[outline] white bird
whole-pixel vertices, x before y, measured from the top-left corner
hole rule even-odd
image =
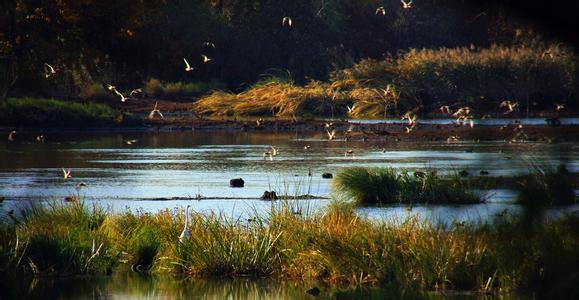
[[[44,136],[42,135],[38,135],[36,138],[37,141],[43,143],[45,140]]]
[[[256,126],[259,127],[262,125],[263,121],[262,117],[261,119],[260,117],[257,121],[256,119]]]
[[[409,133],[413,131],[415,127],[415,124],[410,127],[405,127],[406,133]]]
[[[450,110],[449,106],[447,105],[443,106],[442,106],[438,109],[440,109],[442,113],[451,114],[452,112]]]
[[[447,143],[455,142],[459,141],[459,137],[457,136],[451,136],[447,138]]]
[[[333,130],[331,132],[327,130],[326,131],[328,136],[328,140],[334,140],[335,138],[336,132],[337,131]]]
[[[471,110],[470,107],[460,107],[456,112],[451,115],[455,117],[465,116],[469,114]]]
[[[62,167],[63,174],[63,178],[66,180],[72,177],[71,172],[71,170],[70,169],[66,170],[63,168]]]
[[[136,94],[140,94],[142,93],[142,89],[140,88],[136,88],[138,89],[134,89],[130,92],[129,96],[131,96],[131,97]]]
[[[311,145],[306,145],[302,148],[304,148],[304,150],[309,150],[307,149],[311,148]]]
[[[273,160],[273,156],[271,152],[267,151],[263,153],[263,158],[265,161],[268,156],[271,162]]]
[[[507,100],[500,103],[499,107],[505,107],[509,110],[504,113],[507,114],[512,112],[518,107],[518,103],[516,102],[512,102]]]
[[[158,104],[158,102],[156,102],[154,108],[150,113],[148,116],[149,119],[153,119],[155,116],[155,114],[157,114],[161,117],[159,118],[164,118],[163,114],[160,111],[157,106]]]
[[[385,15],[386,13],[385,9],[382,5],[381,7],[378,7],[375,12],[376,15],[380,14]]]
[[[124,142],[128,145],[132,145],[137,143],[139,141],[135,139],[131,139],[133,140],[128,140]]]
[[[14,141],[14,138],[17,133],[17,132],[13,130],[9,132],[8,139],[10,141]]]
[[[333,127],[333,122],[328,122],[330,123],[326,122],[325,124],[325,128],[329,128],[328,129]]]
[[[118,95],[120,98],[121,102],[124,102],[128,99],[130,98],[126,97],[116,89],[113,89],[114,93]]]
[[[186,66],[185,69],[186,72],[190,72],[194,70],[194,68],[192,68],[188,62],[184,57],[183,60]]]
[[[208,47],[210,47],[215,48],[215,44],[211,42],[207,41],[208,42],[204,42],[203,45],[203,46]]]
[[[278,149],[272,146],[271,147],[272,150],[271,153],[273,156],[277,156],[279,153]]]
[[[416,124],[417,116],[417,115],[410,111],[409,111],[402,117],[402,121],[403,120],[407,119],[408,121],[408,125],[410,126],[414,126]]]
[[[205,55],[202,54],[201,57],[203,58],[203,62],[206,63],[207,63],[213,60],[213,59],[210,58]]]
[[[108,90],[111,91],[115,90],[117,88],[115,86],[108,84],[107,87]]]
[[[555,104],[556,108],[557,111],[561,111],[561,110],[565,109],[565,108],[564,104]]]
[[[179,241],[182,242],[189,237],[189,209],[190,205],[187,205],[185,215],[185,223],[184,228],[180,236],[179,237]]]
[[[348,105],[347,104],[348,114],[352,114],[354,111],[356,107],[356,104],[353,104],[351,107]]]
[[[52,76],[56,75],[57,71],[52,66],[47,63],[44,63],[46,72],[48,72],[45,75],[46,78],[50,78]]]
[[[406,2],[403,0],[400,1],[402,6],[404,9],[408,9],[412,8],[413,2],[413,1]]]
[[[347,157],[348,155],[352,155],[353,157],[354,151],[350,149],[346,151],[345,150],[344,157]]]
[[[282,20],[282,26],[286,26],[286,23],[288,27],[291,27],[292,25],[292,19],[289,17],[284,17]]]

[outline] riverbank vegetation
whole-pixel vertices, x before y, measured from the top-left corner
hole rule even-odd
[[[367,284],[374,285],[393,284],[404,288],[434,290],[448,289],[506,293],[522,291],[551,296],[578,294],[576,270],[579,266],[579,220],[574,216],[563,217],[557,220],[547,219],[535,220],[539,225],[529,230],[515,217],[501,216],[492,224],[472,224],[456,223],[450,226],[429,223],[412,218],[405,221],[372,221],[356,213],[351,205],[336,203],[323,212],[297,214],[287,205],[276,206],[269,215],[233,220],[217,213],[207,215],[190,213],[189,236],[180,242],[179,236],[185,220],[183,211],[164,210],[154,214],[141,212],[110,213],[82,202],[63,203],[26,208],[21,217],[14,217],[17,224],[2,223],[0,233],[0,273],[3,278],[14,274],[29,275],[105,274],[115,271],[130,271],[192,276],[266,276],[276,278],[314,278],[337,284]]]
[[[123,120],[123,114],[108,105],[100,103],[86,102],[66,101],[53,99],[35,98],[8,98],[7,104],[2,113],[2,125],[23,126],[33,126],[50,127],[54,126],[65,127],[104,126],[119,125]]]
[[[334,188],[338,195],[352,200],[360,205],[393,204],[399,203],[410,204],[417,203],[440,204],[470,204],[483,203],[482,199],[470,190],[469,181],[460,177],[458,173],[450,176],[440,176],[431,171],[410,173],[406,171],[397,172],[397,170],[390,168],[374,168],[352,167],[341,171],[333,182]]]

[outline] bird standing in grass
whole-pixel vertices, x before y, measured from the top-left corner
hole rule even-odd
[[[185,213],[185,221],[184,228],[180,236],[179,235],[179,240],[182,244],[186,238],[187,239],[189,236],[189,211],[190,205],[187,205]]]

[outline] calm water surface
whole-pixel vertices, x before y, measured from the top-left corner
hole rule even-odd
[[[154,212],[160,209],[182,207],[191,203],[193,210],[200,212],[218,211],[236,217],[256,213],[268,213],[274,203],[258,200],[265,190],[275,190],[278,194],[295,195],[312,194],[321,199],[297,201],[293,204],[303,209],[317,210],[328,204],[331,196],[331,180],[320,178],[325,171],[335,174],[342,168],[351,166],[392,167],[413,170],[436,169],[441,174],[465,169],[476,175],[483,169],[489,171],[490,176],[506,176],[527,173],[530,159],[543,163],[554,164],[564,163],[573,172],[579,172],[579,145],[572,143],[549,144],[543,143],[506,144],[502,142],[481,142],[467,141],[449,144],[438,142],[364,142],[326,141],[325,134],[218,133],[186,131],[182,132],[77,133],[46,134],[46,143],[37,143],[33,134],[19,136],[15,142],[0,141],[0,196],[6,199],[0,206],[0,211],[7,211],[31,201],[60,200],[69,195],[76,194],[75,185],[84,181],[88,186],[78,192],[85,200],[107,206],[114,210],[137,209]],[[410,213],[402,206],[363,208],[361,212],[377,219],[396,219],[417,214],[424,217],[440,220],[485,220],[506,208],[515,213],[518,208],[512,202],[515,194],[509,190],[479,191],[489,199],[487,204],[455,206],[417,206]],[[270,150],[270,146],[278,147],[280,154],[271,160],[263,158],[263,153]],[[245,188],[229,188],[231,178],[244,178]],[[72,178],[65,181],[62,176],[62,168],[72,169]],[[345,157],[344,152],[349,149],[354,150],[354,155]],[[211,198],[202,200],[183,200],[178,198]],[[126,140],[138,140],[137,144],[127,145]],[[304,145],[312,146],[305,151]]]

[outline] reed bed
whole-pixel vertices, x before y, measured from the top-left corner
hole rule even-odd
[[[339,173],[333,183],[337,193],[361,205],[369,205],[395,203],[403,203],[407,204],[418,203],[441,204],[470,204],[483,202],[484,201],[470,190],[468,180],[460,178],[458,174],[442,177],[431,171],[411,174],[405,170],[400,172],[391,168],[373,168],[353,167],[345,169]]]
[[[449,226],[433,224],[413,218],[403,221],[376,222],[359,215],[352,205],[335,203],[323,212],[297,214],[290,206],[278,206],[267,216],[231,220],[219,214],[190,214],[189,237],[180,242],[179,235],[184,225],[184,212],[167,210],[153,214],[141,212],[111,213],[84,204],[63,202],[48,206],[33,206],[15,225],[3,224],[1,228],[1,277],[11,276],[16,272],[39,275],[96,274],[126,269],[146,273],[166,273],[190,276],[264,276],[276,278],[318,279],[337,284],[395,285],[400,287],[426,290],[449,289],[490,292],[531,291],[547,295],[577,291],[577,270],[579,266],[579,220],[572,215],[558,220],[542,220],[542,225],[529,234],[517,220],[503,217],[492,225],[475,225],[459,223]],[[91,248],[93,239],[100,248],[96,254]]]
[[[405,111],[418,107],[427,113],[438,112],[439,105],[450,105],[453,109],[462,106],[470,106],[478,112],[499,112],[498,104],[505,99],[520,102],[522,110],[530,109],[531,114],[537,110],[553,112],[554,101],[570,102],[576,94],[576,65],[573,53],[556,45],[534,50],[526,47],[512,48],[493,46],[485,49],[467,48],[413,49],[396,57],[387,57],[381,60],[365,59],[349,68],[333,72],[328,83],[313,81],[304,86],[298,86],[286,79],[272,78],[256,84],[240,94],[216,92],[200,99],[195,105],[199,113],[216,116],[273,116],[277,117],[318,116],[351,117],[355,118],[370,117],[398,116]],[[354,111],[348,112],[345,105],[354,105]]]

